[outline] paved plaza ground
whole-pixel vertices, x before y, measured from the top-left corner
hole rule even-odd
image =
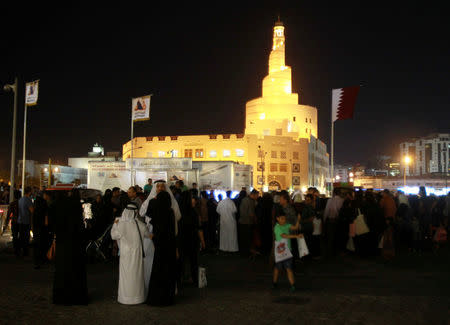
[[[284,275],[280,288],[275,291],[271,290],[271,269],[267,258],[262,257],[253,261],[234,255],[205,255],[200,259],[207,269],[208,287],[204,289],[188,287],[181,292],[174,306],[162,308],[150,307],[146,305],[124,306],[117,303],[118,262],[88,264],[88,282],[90,301],[89,306],[55,306],[51,304],[51,290],[53,271],[52,264],[34,271],[31,257],[15,258],[5,235],[0,242],[0,268],[1,284],[0,303],[1,309],[0,324],[211,324],[428,324],[450,324],[450,255],[447,249],[440,251],[437,256],[430,252],[421,256],[405,254],[388,263],[378,258],[363,259],[350,255],[328,260],[300,262],[296,276],[298,291],[289,294],[287,281]]]

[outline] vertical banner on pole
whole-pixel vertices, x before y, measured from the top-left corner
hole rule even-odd
[[[133,162],[134,154],[134,122],[137,121],[144,121],[150,119],[150,105],[151,95],[146,95],[148,96],[144,96],[136,98],[132,98],[131,124],[131,141],[130,168],[131,186],[135,186],[134,165],[134,160]]]
[[[22,171],[22,196],[25,192],[26,172],[26,141],[27,119],[27,107],[37,105],[39,88],[39,80],[37,80],[32,82],[26,83],[25,95],[24,120],[24,125],[23,148]]]
[[[32,82],[26,83],[26,98],[25,102],[27,106],[32,106],[36,105],[38,100],[39,80],[37,80]]]

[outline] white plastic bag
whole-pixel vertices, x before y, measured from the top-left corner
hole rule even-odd
[[[289,248],[288,241],[289,240],[284,238],[279,241],[275,241],[275,250],[274,248],[275,262],[277,263],[288,259],[293,257],[293,256]]]
[[[346,248],[347,248],[347,250],[354,252],[355,252],[355,248],[353,238],[351,237],[349,237]]]
[[[368,233],[370,230],[367,225],[365,221],[364,216],[360,211],[358,208],[358,215],[354,222],[355,224],[355,231],[356,235],[362,235]]]
[[[199,288],[203,288],[207,286],[206,270],[207,269],[203,267],[199,267],[198,270],[198,286]]]
[[[382,236],[379,242],[378,248],[382,249],[383,247],[384,240],[384,236]]]
[[[299,257],[301,258],[309,254],[309,251],[305,240],[302,236],[302,238],[297,238],[298,249],[299,253]]]

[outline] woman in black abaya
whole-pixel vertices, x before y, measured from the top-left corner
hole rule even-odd
[[[55,270],[53,290],[53,303],[67,305],[84,305],[88,304],[85,260],[83,245],[83,217],[82,208],[78,191],[74,190],[71,196],[66,198],[61,192],[49,208],[49,218],[53,224],[56,237],[55,266]]]
[[[156,306],[165,306],[174,304],[174,299],[176,283],[176,259],[175,218],[174,213],[171,207],[171,197],[166,191],[162,191],[157,194],[156,198],[150,200],[149,205],[151,220],[153,227],[153,241],[155,249],[153,264],[149,287],[149,291],[147,300],[148,304]]]

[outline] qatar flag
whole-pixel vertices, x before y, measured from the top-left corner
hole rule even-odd
[[[356,100],[358,92],[359,92],[360,86],[352,86],[354,87],[349,87],[334,89],[332,91],[332,122],[335,122],[337,120],[352,119]]]

